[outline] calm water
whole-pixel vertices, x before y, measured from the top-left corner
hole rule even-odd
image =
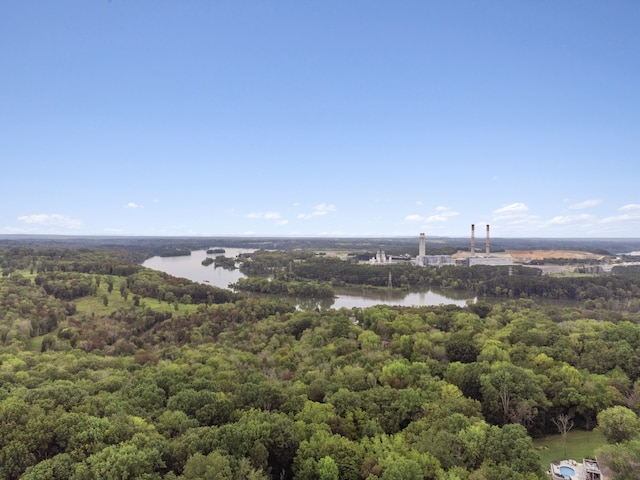
[[[336,299],[296,299],[301,308],[351,308],[355,307],[364,308],[380,304],[406,306],[424,306],[446,304],[454,304],[462,307],[476,299],[469,294],[451,291],[434,291],[430,290],[414,291],[358,288],[336,288]],[[191,251],[191,256],[169,257],[152,257],[144,262],[143,266],[175,276],[189,279],[196,282],[205,283],[221,288],[227,288],[241,278],[247,278],[238,269],[228,270],[212,265],[204,266],[200,263],[208,256],[205,250]],[[241,253],[252,253],[252,249],[226,248],[225,257],[235,257]]]
[[[473,302],[476,300],[467,293],[435,291],[431,290],[413,291],[383,289],[349,288],[347,289],[336,289],[337,298],[334,301],[332,307],[337,309],[343,307],[347,308],[358,307],[363,308],[380,304],[406,306],[418,306],[448,304],[454,304],[460,306],[464,306],[469,302]]]
[[[207,255],[205,250],[192,251],[190,256],[168,257],[152,257],[144,262],[143,266],[170,274],[176,277],[186,278],[193,281],[201,283],[206,283],[221,288],[228,288],[230,284],[237,282],[241,278],[247,278],[239,269],[229,270],[213,265],[203,266],[201,262],[208,257],[215,257],[216,255]],[[250,253],[255,251],[251,249],[229,248],[225,248],[225,256],[233,258],[242,253]]]

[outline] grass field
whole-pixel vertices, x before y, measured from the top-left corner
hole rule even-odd
[[[95,296],[88,296],[77,299],[73,301],[77,307],[77,313],[101,315],[108,315],[112,312],[121,309],[129,309],[133,307],[133,300],[134,294],[130,293],[125,301],[120,292],[120,287],[127,279],[115,276],[111,277],[114,281],[112,293],[108,293],[108,284],[105,280],[107,276],[105,274],[101,283],[97,291]],[[144,308],[148,307],[155,311],[175,311],[175,305],[164,301],[159,301],[156,299],[144,297],[140,299],[140,306]],[[178,304],[179,311],[186,312],[194,312],[199,306],[195,304]],[[104,306],[103,296],[106,295],[108,300],[108,305]]]
[[[140,298],[139,307],[134,307],[134,293],[130,293],[125,301],[119,289],[126,282],[126,278],[117,276],[101,275],[101,282],[94,295],[77,298],[71,301],[76,305],[76,316],[85,315],[107,316],[118,310],[129,310],[134,308],[149,309],[156,311],[171,312],[175,314],[190,313],[196,312],[200,305],[196,304],[179,304],[176,311],[176,304],[145,297]],[[66,321],[52,331],[40,336],[31,338],[26,345],[29,350],[36,352],[41,351],[44,336],[56,336],[61,328],[66,326]],[[20,270],[16,272],[33,281],[37,275],[26,270]],[[107,279],[113,280],[113,289],[109,293]],[[104,296],[107,296],[107,305],[104,304]]]
[[[540,456],[542,467],[547,471],[551,462],[564,459],[572,459],[581,462],[583,458],[593,458],[595,450],[601,446],[607,443],[603,435],[593,431],[576,430],[568,433],[566,444],[566,456],[564,446],[561,435],[551,435],[533,440],[534,447]]]

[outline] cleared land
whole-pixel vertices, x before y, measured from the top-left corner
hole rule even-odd
[[[507,252],[517,262],[527,262],[535,260],[554,259],[588,260],[600,261],[606,258],[602,255],[581,251],[553,250],[511,250]]]
[[[605,438],[602,434],[592,431],[576,430],[568,433],[566,444],[566,454],[561,435],[551,435],[533,440],[534,447],[540,456],[542,468],[548,470],[551,462],[566,459],[573,459],[581,462],[583,458],[593,458],[595,454],[595,450],[607,443]]]

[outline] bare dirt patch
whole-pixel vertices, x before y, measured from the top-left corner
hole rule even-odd
[[[515,262],[529,262],[534,260],[555,259],[586,260],[602,260],[604,256],[587,252],[577,251],[553,250],[519,250],[517,251],[508,251],[507,253],[511,255]]]

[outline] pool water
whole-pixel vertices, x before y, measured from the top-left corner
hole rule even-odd
[[[566,466],[561,466],[560,468],[560,472],[563,476],[568,477],[575,475],[575,472],[573,468]]]

